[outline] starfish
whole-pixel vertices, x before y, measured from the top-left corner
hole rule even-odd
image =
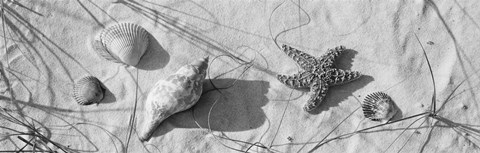
[[[329,49],[326,54],[325,54],[320,57],[314,57],[301,51],[286,45],[282,45],[283,51],[297,63],[298,63],[303,70],[298,73],[291,76],[285,75],[277,75],[277,79],[288,87],[297,89],[302,88],[310,88],[309,94],[310,98],[304,106],[303,109],[308,112],[314,110],[322,102],[325,97],[330,86],[340,85],[357,79],[362,76],[361,72],[338,69],[334,67],[335,58],[339,56],[345,50],[345,46],[339,46],[334,49]]]

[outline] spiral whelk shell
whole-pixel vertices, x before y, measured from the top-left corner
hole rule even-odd
[[[138,25],[131,23],[121,23],[112,26],[103,30],[100,34],[100,40],[95,40],[93,46],[94,50],[101,56],[106,59],[118,63],[122,63],[133,66],[137,65],[144,54],[149,44],[149,33],[145,29]]]
[[[371,94],[370,94],[365,98],[363,103],[362,106],[363,112],[365,117],[370,119],[374,121],[387,121],[391,119],[398,111],[398,110],[390,96],[382,92],[376,92]]]
[[[87,105],[95,103],[99,103],[104,97],[104,94],[106,89],[102,86],[100,81],[95,77],[91,76],[87,76],[87,77],[82,78],[77,81],[74,86],[73,92],[73,96],[77,103],[81,105]]]
[[[203,83],[208,65],[208,57],[198,60],[188,65],[181,67],[176,73],[171,75],[164,80],[159,80],[150,91],[145,102],[145,112],[143,126],[140,132],[140,141],[148,141],[155,130],[163,120],[174,114],[185,110],[195,105],[200,98],[203,88]]]

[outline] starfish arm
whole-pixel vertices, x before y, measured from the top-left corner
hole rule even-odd
[[[301,72],[293,75],[294,76],[282,75],[277,75],[277,79],[282,83],[286,85],[291,88],[305,88],[309,87],[315,76],[312,74],[308,72],[304,71]]]
[[[338,46],[334,48],[336,49],[328,49],[327,53],[326,53],[319,58],[317,59],[317,63],[322,63],[322,68],[330,68],[332,67],[336,57],[338,57],[342,52],[346,50],[347,49],[343,46]]]
[[[319,106],[319,105],[323,100],[326,96],[328,89],[328,84],[319,80],[317,80],[311,84],[310,88],[310,92],[308,93],[310,97],[306,104],[304,105],[303,109],[308,112],[312,111],[313,110],[317,107]]]
[[[292,58],[295,62],[299,64],[301,68],[307,71],[311,70],[313,67],[313,66],[317,64],[316,58],[310,55],[292,47],[287,45],[282,45],[282,48],[285,54]]]
[[[329,77],[328,82],[330,86],[339,85],[347,83],[357,79],[361,77],[362,75],[360,72],[356,71],[345,70],[339,69],[330,69],[329,72]]]

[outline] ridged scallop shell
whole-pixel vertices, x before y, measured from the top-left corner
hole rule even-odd
[[[137,65],[144,54],[149,44],[149,33],[145,29],[138,25],[131,23],[121,23],[112,26],[103,30],[100,35],[100,40],[95,40],[93,45],[94,49],[99,55],[108,60],[118,63],[122,63],[133,66]]]
[[[208,65],[208,57],[196,61],[188,65],[181,67],[176,73],[171,75],[164,80],[159,80],[150,91],[145,102],[145,112],[143,126],[140,132],[140,141],[148,141],[155,130],[163,120],[174,114],[185,110],[197,103],[202,93],[203,87],[203,83]]]
[[[99,80],[95,77],[91,76],[87,76],[87,77],[82,78],[77,81],[74,86],[73,92],[73,96],[77,103],[81,105],[87,105],[95,103],[99,103],[104,97],[105,88],[104,88]]]
[[[398,111],[398,110],[390,96],[382,92],[376,92],[366,96],[362,105],[363,112],[365,117],[370,119],[374,121],[387,121],[391,119]]]

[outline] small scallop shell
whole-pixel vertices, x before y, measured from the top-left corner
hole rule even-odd
[[[387,121],[391,119],[398,111],[397,108],[394,103],[390,96],[382,92],[374,92],[376,93],[369,94],[364,100],[362,107],[364,114],[365,117],[370,119],[374,121]]]
[[[122,63],[133,66],[137,65],[144,54],[149,44],[149,33],[145,29],[138,25],[131,23],[120,23],[105,29],[101,32],[100,36],[100,40],[95,40],[93,45],[94,49],[99,55],[108,60],[118,63]]]
[[[73,92],[73,96],[77,103],[81,105],[87,105],[95,103],[99,103],[104,97],[105,88],[102,86],[100,81],[95,77],[91,76],[87,76],[77,81],[74,86]]]

